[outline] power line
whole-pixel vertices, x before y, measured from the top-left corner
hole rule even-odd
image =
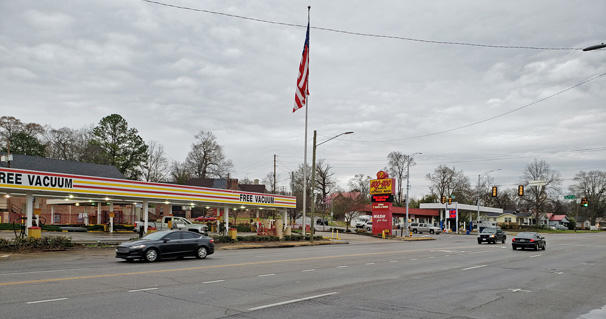
[[[386,140],[384,139],[379,142],[389,142],[406,140],[427,137],[447,133],[477,125],[511,114],[542,102],[564,93],[580,86],[586,84],[606,75],[606,72],[598,74],[589,77],[573,85],[542,98],[521,106],[505,112],[480,120],[472,122],[459,126],[453,128],[440,131],[437,131],[420,135],[412,136],[396,139]],[[361,142],[378,142],[371,140],[354,140]]]
[[[453,45],[501,49],[517,49],[540,50],[565,51],[580,51],[584,48],[568,47],[544,47],[532,46],[510,45],[494,45],[468,42],[450,41],[444,41],[416,38],[401,36],[359,32],[323,27],[310,26],[311,29],[336,33],[346,34],[356,36],[391,39],[431,44]],[[307,25],[276,21],[251,17],[226,13],[222,12],[176,5],[150,0],[141,0],[151,4],[153,4],[178,9],[205,13],[257,22],[291,27],[306,28]]]

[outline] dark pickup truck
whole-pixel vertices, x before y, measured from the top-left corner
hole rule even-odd
[[[500,229],[499,228],[487,227],[488,228],[484,228],[477,238],[478,244],[482,244],[483,242],[495,244],[500,241],[503,245],[504,244],[506,239],[506,234]]]

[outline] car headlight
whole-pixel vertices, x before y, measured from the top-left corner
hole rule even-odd
[[[490,235],[491,238],[494,238],[496,236],[494,235]]]
[[[146,245],[144,244],[139,244],[141,245],[131,246],[130,249],[141,249],[146,247]]]

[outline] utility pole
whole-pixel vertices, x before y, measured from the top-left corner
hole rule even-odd
[[[272,193],[276,194],[276,160],[277,156],[278,155],[274,154],[274,158],[273,173],[273,184]]]
[[[406,199],[406,212],[405,229],[407,233],[407,237],[410,236],[410,232],[408,228],[409,212],[409,198],[410,178],[409,179],[410,171],[410,164],[413,159],[414,155],[420,155],[423,153],[418,152],[416,153],[411,154],[413,155],[408,156],[407,167],[407,178]]]
[[[477,193],[477,218],[476,223],[478,226],[478,234],[479,232],[480,212],[480,207],[479,203],[480,197],[480,182],[481,174],[478,174]]]
[[[315,186],[316,164],[316,146],[317,148],[316,142],[317,132],[318,131],[314,130],[313,137],[312,161],[311,184],[311,201],[312,199],[311,206],[311,226],[310,230],[311,236],[311,242],[313,242],[314,232],[315,234],[315,228],[314,215],[316,207],[315,198]]]

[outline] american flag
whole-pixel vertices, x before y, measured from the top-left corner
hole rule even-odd
[[[297,86],[295,94],[295,103],[293,108],[293,112],[307,105],[307,97],[309,94],[308,86],[309,70],[309,23],[308,23],[305,42],[302,54],[302,59],[300,63],[298,76],[297,81]]]

